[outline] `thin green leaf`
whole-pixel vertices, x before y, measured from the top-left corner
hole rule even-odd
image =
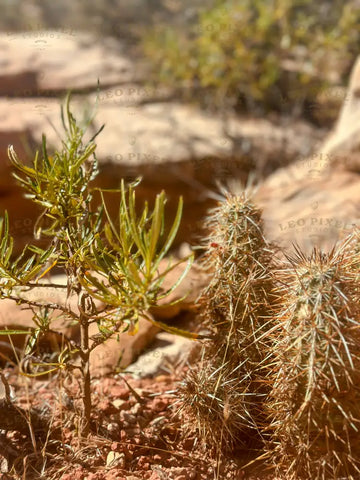
[[[162,194],[156,196],[155,206],[153,214],[152,223],[150,233],[150,244],[148,248],[149,252],[148,258],[148,262],[146,266],[147,274],[150,275],[152,270],[151,267],[158,243],[158,241],[160,236],[162,221],[164,214],[164,192],[160,193]]]
[[[30,334],[33,332],[30,330],[12,330],[8,329],[10,330],[0,330],[0,335],[25,335]]]
[[[165,298],[175,290],[180,284],[181,283],[188,273],[192,265],[194,260],[194,256],[192,254],[188,259],[186,267],[183,272],[175,283],[166,291],[157,298],[161,299]],[[162,275],[162,276],[166,276],[172,268],[170,269],[165,271]],[[181,301],[187,297],[187,293],[182,299],[178,300]]]
[[[163,323],[159,321],[155,320],[150,317],[143,315],[145,319],[149,321],[154,325],[169,333],[170,333],[181,336],[182,337],[194,340],[196,340],[203,337],[193,332],[189,332]]]
[[[172,245],[178,231],[180,224],[182,213],[183,205],[183,201],[182,197],[180,197],[178,206],[177,211],[174,222],[172,226],[166,241],[156,258],[156,261],[154,262],[153,269],[156,270],[161,260],[166,254]]]

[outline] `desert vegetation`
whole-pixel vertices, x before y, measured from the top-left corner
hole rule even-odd
[[[267,389],[262,371],[269,360],[269,353],[267,331],[271,329],[272,320],[270,315],[273,301],[271,265],[273,252],[263,234],[261,213],[252,200],[250,192],[244,191],[237,194],[224,192],[224,201],[210,212],[207,222],[209,236],[205,244],[204,266],[213,273],[212,280],[200,300],[204,324],[212,331],[214,339],[205,345],[201,354],[201,361],[183,382],[182,387],[183,408],[187,415],[195,412],[197,427],[202,436],[209,444],[218,445],[219,439],[223,449],[228,449],[239,443],[257,439],[264,409],[262,405]]]
[[[15,175],[30,199],[41,206],[43,210],[34,229],[35,238],[50,237],[49,247],[44,250],[29,244],[16,260],[12,257],[13,239],[9,233],[9,220],[6,213],[0,224],[1,246],[0,270],[2,278],[1,297],[27,304],[34,311],[34,327],[28,340],[27,355],[31,355],[42,336],[51,331],[52,311],[59,310],[68,322],[77,322],[80,326],[80,342],[64,341],[64,347],[59,354],[57,361],[43,366],[45,370],[34,375],[46,374],[57,369],[67,374],[75,369],[81,371],[83,410],[81,432],[85,436],[89,433],[91,417],[90,367],[89,362],[91,351],[115,334],[127,332],[133,335],[137,332],[139,316],[145,316],[150,307],[170,293],[172,288],[166,291],[160,289],[164,278],[174,267],[175,263],[160,274],[158,270],[159,263],[168,252],[180,221],[182,201],[180,200],[176,217],[168,235],[164,237],[164,218],[165,196],[164,191],[157,196],[152,213],[146,204],[140,215],[136,213],[134,183],[126,189],[123,182],[119,190],[111,193],[118,194],[119,202],[119,217],[116,222],[109,217],[104,199],[100,208],[94,209],[92,203],[94,191],[90,185],[96,176],[97,170],[95,135],[87,144],[83,145],[84,128],[78,125],[70,109],[70,95],[62,111],[63,124],[66,135],[62,143],[63,151],[48,155],[44,136],[42,156],[37,152],[32,166],[25,165],[18,158],[13,148],[9,146],[9,157],[15,169]],[[77,311],[68,305],[35,301],[23,294],[36,286],[47,288],[58,287],[51,283],[42,285],[40,281],[55,265],[65,272],[67,279],[67,299],[76,296]],[[88,329],[93,322],[98,325],[98,333],[90,338]],[[2,330],[1,335],[23,335],[24,331]],[[72,359],[80,356],[80,362],[77,366]]]
[[[358,406],[359,290],[358,229],[327,254],[315,248],[309,256],[296,249],[294,254],[285,254],[265,237],[261,211],[254,202],[252,191],[238,186],[222,187],[222,197],[209,213],[206,223],[208,234],[201,246],[203,253],[200,263],[211,279],[199,300],[201,324],[209,333],[204,335],[179,329],[154,320],[148,313],[150,308],[169,295],[184,277],[191,266],[193,256],[174,262],[159,274],[159,262],[168,254],[180,222],[182,204],[180,200],[175,220],[166,232],[164,220],[165,193],[158,194],[152,212],[146,204],[139,214],[135,202],[136,184],[121,183],[120,189],[111,192],[119,202],[118,219],[110,218],[104,197],[105,191],[91,185],[97,174],[96,139],[100,131],[84,144],[85,126],[79,124],[72,113],[69,95],[61,111],[65,135],[61,150],[49,154],[44,136],[41,155],[37,152],[31,165],[23,164],[10,145],[8,153],[16,176],[29,198],[43,209],[34,229],[34,238],[50,238],[46,248],[28,244],[16,259],[13,255],[13,240],[9,233],[9,219],[6,213],[1,222],[0,237],[1,295],[33,310],[34,327],[28,331],[5,329],[0,334],[11,337],[28,334],[27,345],[20,363],[20,373],[31,377],[52,374],[60,386],[78,373],[82,406],[72,423],[81,438],[86,439],[97,428],[92,400],[89,360],[91,351],[115,335],[124,334],[136,335],[140,315],[171,333],[204,341],[197,361],[191,365],[177,387],[176,418],[182,418],[179,436],[191,436],[219,458],[236,459],[241,451],[252,452],[251,465],[262,460],[281,478],[319,479],[356,478],[360,470],[357,437],[360,414]],[[48,413],[34,409],[27,411],[13,403],[7,378],[2,373],[1,428],[30,435],[36,451],[36,437],[53,435]],[[32,357],[43,337],[51,332],[63,339],[56,359],[39,361],[28,371],[21,366]],[[34,287],[66,289],[68,301],[64,305],[54,302],[33,300],[31,292]],[[58,311],[64,319],[80,326],[80,342],[62,336],[51,325]],[[162,289],[164,278],[182,261],[188,261],[183,274],[170,288]],[[46,276],[53,268],[61,268],[66,274],[67,286],[44,282]],[[89,326],[95,322],[98,328],[96,335],[89,336]],[[94,207],[94,193],[100,194],[100,206]],[[138,402],[142,398],[129,386]]]
[[[266,2],[262,0],[252,1],[220,0],[200,13],[196,21],[177,29],[173,26],[159,25],[148,31],[143,40],[144,51],[153,64],[154,81],[178,88],[178,93],[187,99],[195,100],[207,108],[218,109],[234,108],[240,112],[263,114],[274,110],[283,113],[302,114],[316,120],[316,105],[324,96],[335,96],[326,89],[330,86],[340,86],[345,82],[358,51],[360,37],[357,26],[360,12],[357,2],[353,1],[344,2],[323,0],[315,4],[307,0]]]
[[[196,425],[197,432],[208,447],[235,455],[245,448],[261,452],[257,458],[276,470],[276,478],[311,479],[357,479],[360,471],[357,437],[360,415],[358,406],[359,288],[358,230],[354,231],[330,252],[325,253],[315,248],[308,256],[295,247],[293,254],[280,255],[275,246],[268,243],[263,236],[260,213],[246,191],[238,195],[228,194],[220,205],[209,217],[210,234],[205,256],[214,276],[202,299],[204,319],[214,332],[214,340],[205,342],[199,361],[190,371],[181,383],[181,411],[190,426]]]
[[[297,245],[285,251],[268,236],[255,189],[233,182],[218,186],[219,192],[199,187],[203,176],[184,180],[175,163],[188,163],[184,175],[198,160],[197,171],[206,173],[205,152],[197,158],[169,157],[162,172],[139,165],[112,189],[97,184],[101,167],[95,154],[104,127],[94,130],[91,116],[79,120],[73,113],[70,94],[60,110],[64,133],[58,150],[48,145],[46,136],[32,161],[24,160],[15,147],[9,146],[8,156],[14,176],[31,204],[41,211],[32,232],[33,240],[19,254],[11,231],[24,224],[27,234],[32,225],[3,212],[0,221],[0,301],[10,301],[32,312],[32,326],[26,329],[9,326],[0,331],[4,367],[0,372],[0,475],[5,480],[44,479],[133,480],[231,480],[244,479],[355,480],[360,478],[360,454],[357,440],[360,421],[359,394],[359,328],[360,232],[356,228],[326,252],[317,247],[306,253]],[[325,109],[323,114],[335,117],[344,96],[344,85],[359,48],[359,2],[295,0],[253,1],[218,0],[165,27],[155,20],[181,8],[178,1],[149,2],[161,17],[147,18],[146,10],[130,5],[132,23],[119,30],[120,0],[76,4],[73,11],[67,1],[63,19],[51,2],[30,2],[41,23],[31,23],[17,14],[22,2],[14,2],[4,17],[10,29],[37,36],[44,27],[61,29],[61,22],[89,32],[86,13],[91,13],[93,33],[105,38],[108,34],[131,42],[142,37],[141,48],[154,75],[141,80],[141,89],[125,83],[101,94],[100,102],[108,99],[116,105],[116,93],[146,91],[149,83],[169,87],[187,123],[180,99],[198,103],[212,113],[256,114],[278,119],[299,116],[321,124],[317,104],[335,100],[337,110]],[[118,364],[105,376],[95,379],[90,370],[92,353],[112,341],[140,336],[140,319],[171,334],[194,340],[186,365],[166,367],[168,374],[140,380]],[[188,180],[187,192],[213,206],[199,228],[207,233],[189,255],[174,255],[172,249],[181,225],[183,202],[176,194]],[[177,305],[172,296],[194,266],[209,280],[196,302],[191,300],[189,328],[158,319],[153,312]],[[209,129],[209,143],[233,146],[226,159],[230,166],[251,148],[252,134],[260,122],[238,134],[211,137],[211,123],[203,123],[204,116],[193,131],[179,131],[177,146],[188,138],[191,146],[204,142],[198,131]],[[159,156],[150,154],[139,140],[149,123],[140,125],[128,143],[111,152],[107,181],[117,167],[123,176],[124,158],[160,160],[163,130],[159,129]],[[333,224],[344,233],[351,220],[317,214],[325,197],[316,194],[309,215],[279,221],[279,231],[307,224],[317,227]],[[138,202],[141,179],[130,175],[143,169],[150,178],[142,193],[144,199],[171,171],[179,177],[149,203]],[[321,175],[318,159],[328,158],[327,171],[333,168],[331,153],[316,153],[295,167]],[[158,115],[147,120],[156,125],[162,114],[163,98],[148,97],[141,108],[152,102]],[[68,328],[78,327],[79,338],[69,336],[56,328],[59,318]],[[264,159],[253,156],[251,166],[234,176],[250,178],[249,171]],[[333,151],[347,162],[343,139]],[[46,291],[61,292],[64,303],[51,296]],[[65,276],[66,284],[54,282],[55,273]],[[96,22],[110,10],[115,12],[102,24]],[[223,157],[213,156],[221,172]],[[343,184],[350,190],[349,174]],[[298,194],[287,191],[286,200]],[[183,272],[173,278],[179,265]],[[109,108],[108,119],[117,111]],[[141,109],[136,102],[133,114]]]

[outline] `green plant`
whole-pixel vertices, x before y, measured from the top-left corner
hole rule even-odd
[[[272,287],[271,265],[273,253],[272,247],[264,237],[260,210],[253,203],[250,192],[246,190],[238,194],[226,193],[224,200],[210,212],[207,223],[209,234],[206,242],[205,267],[214,274],[200,301],[203,307],[205,324],[212,332],[213,340],[206,343],[203,348],[200,362],[190,370],[180,387],[181,408],[191,419],[195,418],[195,424],[203,440],[211,446],[221,446],[228,450],[244,441],[249,447],[249,440],[259,440],[264,419],[263,402],[269,386],[263,373],[269,352],[267,334],[271,327]]]
[[[310,0],[222,0],[213,2],[213,7],[202,12],[197,23],[179,31],[171,27],[160,25],[146,34],[143,41],[144,52],[152,62],[154,81],[185,89],[186,94],[197,100],[202,99],[204,103],[213,107],[234,106],[240,109],[257,110],[260,106],[264,112],[272,109],[290,112],[295,108],[303,111],[317,100],[318,96],[328,84],[342,83],[357,55],[360,38],[358,26],[360,10],[356,1],[343,2],[339,0],[331,2],[325,0],[315,3]],[[334,71],[339,73],[338,78],[334,78]]]
[[[308,257],[297,249],[293,255],[287,257],[287,262],[281,265],[278,272],[280,305],[276,318],[278,327],[273,336],[273,363],[271,376],[273,387],[266,403],[269,418],[271,438],[267,445],[268,456],[280,475],[287,479],[297,478],[318,479],[359,478],[360,468],[358,439],[360,424],[360,364],[359,349],[360,341],[358,269],[358,255],[354,253],[353,244],[348,239],[329,253],[323,253],[316,249]]]
[[[28,197],[43,209],[34,229],[36,238],[46,237],[50,239],[48,247],[43,249],[33,245],[26,246],[18,258],[13,258],[13,240],[9,233],[9,222],[7,213],[0,222],[0,297],[12,299],[33,309],[36,328],[32,329],[27,351],[29,355],[40,337],[50,331],[54,310],[60,311],[64,319],[80,325],[80,343],[68,339],[58,357],[47,369],[68,372],[80,369],[82,381],[83,416],[81,429],[84,436],[89,432],[91,416],[90,368],[90,353],[113,335],[123,332],[136,333],[140,315],[153,321],[147,314],[148,309],[170,293],[183,278],[191,264],[191,255],[182,277],[169,289],[163,292],[162,285],[165,277],[179,262],[171,264],[160,274],[158,268],[161,261],[169,251],[180,222],[182,203],[180,199],[175,219],[168,235],[165,235],[164,212],[166,200],[164,191],[156,197],[153,212],[146,203],[141,214],[137,214],[135,203],[135,188],[138,182],[125,186],[124,181],[114,193],[120,195],[119,216],[116,221],[110,218],[101,190],[102,205],[97,208],[93,196],[97,189],[91,185],[98,172],[94,141],[99,132],[84,145],[83,140],[86,124],[80,127],[70,111],[70,94],[61,110],[63,125],[66,135],[62,143],[62,149],[49,156],[44,136],[41,156],[38,151],[30,167],[19,160],[13,148],[9,146],[9,157],[16,172],[15,176],[27,193]],[[67,278],[67,300],[65,305],[54,302],[34,300],[31,296],[32,288],[62,288],[58,285],[39,281],[55,265],[65,273]],[[166,330],[193,338],[197,335],[154,322]],[[99,333],[89,338],[89,326],[95,322]],[[70,298],[76,298],[77,309],[71,307]],[[22,333],[3,330],[4,335]],[[81,361],[80,366],[76,362],[77,354]]]

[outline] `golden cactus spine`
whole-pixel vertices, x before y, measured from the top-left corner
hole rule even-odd
[[[267,448],[271,463],[277,467],[278,474],[285,479],[319,479],[326,480],[342,478],[353,479],[360,478],[360,339],[358,274],[354,266],[357,262],[348,240],[327,254],[315,249],[308,257],[298,249],[278,271],[279,294],[281,304],[275,320],[279,329],[272,335],[274,366],[271,374],[273,387],[266,404],[270,423],[271,439],[268,443]]]
[[[214,333],[214,340],[204,345],[200,362],[192,368],[180,387],[182,408],[191,419],[195,418],[195,423],[204,441],[210,446],[219,446],[219,441],[226,450],[244,442],[248,445],[250,439],[258,439],[262,429],[263,411],[262,403],[269,387],[263,376],[263,366],[268,353],[266,332],[270,324],[270,310],[272,295],[272,281],[270,271],[273,253],[272,248],[264,238],[261,212],[254,204],[248,192],[244,191],[238,195],[228,193],[223,201],[210,212],[207,222],[209,233],[205,243],[207,249],[204,264],[213,274],[212,281],[204,292],[200,302],[203,307],[205,325]]]

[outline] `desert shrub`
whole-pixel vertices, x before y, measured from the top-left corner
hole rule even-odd
[[[180,30],[162,25],[146,33],[143,42],[144,50],[153,66],[154,80],[173,87],[183,94],[200,101],[205,105],[219,108],[228,105],[241,109],[264,112],[273,109],[288,112],[298,110],[312,114],[309,107],[327,85],[344,81],[357,54],[360,40],[359,24],[360,8],[353,0],[347,2],[322,0],[315,3],[310,0],[219,0],[210,8],[201,13],[196,23]]]
[[[9,147],[9,158],[15,170],[14,174],[30,199],[43,210],[34,227],[34,236],[49,238],[48,247],[43,249],[28,244],[17,258],[13,254],[13,239],[9,232],[9,219],[6,213],[0,221],[0,298],[11,299],[32,309],[34,313],[34,328],[28,332],[3,330],[0,335],[31,334],[25,354],[31,356],[42,336],[52,331],[52,322],[59,311],[65,322],[78,324],[80,328],[80,341],[65,339],[62,351],[52,363],[42,365],[42,372],[38,371],[33,375],[55,371],[71,375],[74,370],[80,371],[83,406],[83,417],[80,429],[85,436],[89,432],[92,412],[91,394],[90,353],[98,346],[114,335],[126,332],[133,335],[137,333],[139,318],[143,317],[169,331],[195,338],[193,334],[156,322],[147,313],[149,308],[168,295],[178,283],[164,291],[163,282],[165,277],[179,262],[170,262],[164,272],[159,272],[159,264],[169,251],[179,226],[182,208],[182,199],[180,199],[175,219],[168,233],[165,232],[165,192],[158,193],[152,212],[146,203],[139,215],[135,203],[136,182],[127,186],[122,182],[119,189],[112,191],[119,199],[118,219],[111,218],[101,189],[94,187],[93,182],[98,173],[98,165],[95,153],[97,134],[85,143],[84,136],[89,119],[80,124],[71,113],[69,95],[61,114],[65,133],[61,150],[49,154],[44,136],[41,155],[38,151],[31,165],[26,165],[18,157],[12,146]],[[56,301],[36,299],[31,295],[33,287],[63,289],[67,299],[65,305]],[[67,285],[63,287],[52,282],[47,283],[40,280],[56,266],[66,275]],[[93,200],[95,192],[100,193],[103,201],[98,207]],[[97,324],[98,332],[90,337],[89,329],[92,324]],[[77,307],[73,306],[69,299],[75,299]]]

